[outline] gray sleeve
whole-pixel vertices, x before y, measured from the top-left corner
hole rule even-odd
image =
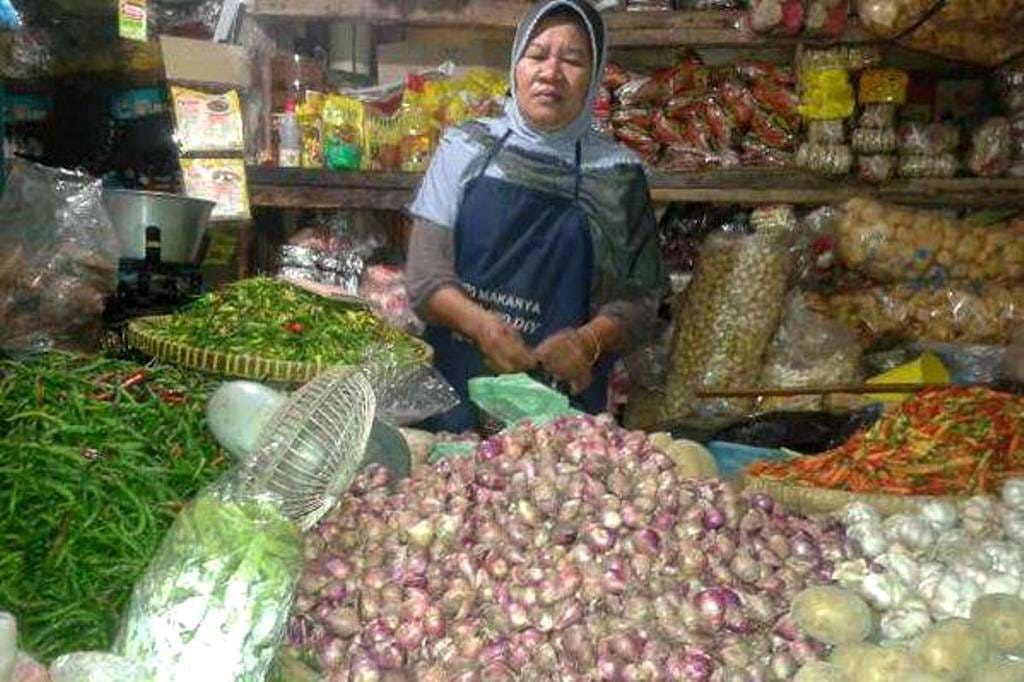
[[[658,324],[658,313],[661,302],[661,291],[628,299],[622,299],[606,303],[598,308],[598,314],[605,315],[621,323],[625,332],[623,346],[620,350],[623,354],[635,349],[650,340],[652,330],[656,329]]]
[[[460,286],[455,270],[454,257],[454,230],[414,216],[405,268],[405,280],[409,299],[414,311],[423,319],[430,319],[424,308],[426,304],[436,291],[446,286]]]

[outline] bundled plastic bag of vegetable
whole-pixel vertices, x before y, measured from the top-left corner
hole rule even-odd
[[[237,469],[202,494],[179,515],[135,591],[116,644],[116,652],[150,665],[156,682],[187,679],[220,680],[263,680],[270,669],[277,644],[281,639],[303,565],[303,550],[299,529],[315,524],[347,487],[363,460],[375,408],[374,396],[365,373],[341,366],[325,373],[299,390],[263,430],[252,454],[241,461]]]

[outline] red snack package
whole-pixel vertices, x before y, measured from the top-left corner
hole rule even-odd
[[[791,69],[764,62],[745,60],[739,60],[736,65],[736,70],[740,77],[749,82],[766,79],[778,84],[787,85],[792,85],[796,83],[794,73]]]
[[[837,38],[843,35],[848,25],[849,5],[849,0],[809,0],[807,10],[805,33],[809,35]]]
[[[685,139],[682,129],[686,124],[668,118],[663,111],[659,111],[654,114],[651,129],[651,135],[658,141],[667,145],[684,143]]]
[[[758,166],[785,167],[792,166],[794,158],[792,152],[777,149],[764,144],[751,132],[744,139],[741,144],[741,158],[743,166]]]
[[[704,103],[703,110],[703,116],[715,147],[721,151],[731,147],[735,124],[717,97],[708,97]]]
[[[626,107],[615,109],[611,115],[611,123],[616,127],[623,125],[631,125],[642,129],[646,129],[650,128],[653,122],[653,113],[651,109],[640,107]]]
[[[631,77],[628,71],[623,67],[610,61],[605,67],[603,85],[612,91],[616,90],[630,81]]]
[[[790,128],[797,128],[802,120],[799,111],[799,98],[795,91],[775,82],[763,78],[755,81],[751,87],[751,92],[755,100],[763,107],[784,120]]]
[[[621,106],[627,107],[659,104],[667,100],[670,95],[669,84],[664,78],[660,80],[655,77],[641,77],[630,81],[617,89],[615,95]]]
[[[735,80],[729,79],[722,84],[718,91],[719,96],[723,105],[738,126],[744,128],[748,126],[757,107],[756,103],[749,89]]]
[[[699,93],[679,95],[670,99],[663,109],[667,117],[679,120],[683,120],[689,117],[702,103],[704,96]]]
[[[762,109],[758,109],[753,116],[751,123],[751,133],[760,141],[766,145],[777,149],[790,150],[795,144],[795,136],[785,126],[783,121]]]
[[[655,157],[662,146],[647,131],[632,125],[628,124],[615,128],[614,134],[617,139],[631,148],[646,161],[650,161]]]

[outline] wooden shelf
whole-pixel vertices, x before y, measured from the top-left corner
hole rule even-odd
[[[781,203],[816,205],[842,202],[856,196],[865,196],[904,204],[985,207],[1024,206],[1024,179],[1006,178],[989,179],[981,178],[931,179],[893,181],[882,185],[868,185],[852,179],[837,180],[796,171],[739,170],[684,174],[654,173],[651,178],[651,196],[655,202],[696,202],[742,204]],[[302,169],[249,167],[248,175],[251,204],[258,206],[297,208],[352,208],[401,210],[410,202],[422,177],[416,173],[337,172]]]
[[[529,4],[495,0],[463,0],[459,2],[413,2],[409,8],[400,0],[255,0],[253,11],[257,16],[296,19],[327,19],[380,24],[402,24],[412,26],[433,26],[500,29],[514,29]],[[806,37],[791,39],[749,35],[738,28],[743,11],[718,10],[616,12],[606,15],[611,47],[705,46],[771,46],[821,41]],[[854,22],[844,36],[835,42],[852,43],[877,41],[874,37],[864,31]]]

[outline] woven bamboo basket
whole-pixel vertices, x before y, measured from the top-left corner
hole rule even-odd
[[[873,507],[884,516],[900,513],[914,513],[922,502],[940,500],[955,502],[956,498],[928,496],[918,496],[883,494],[865,494],[822,488],[794,485],[760,477],[745,476],[743,480],[744,490],[748,492],[762,492],[768,494],[789,511],[802,514],[823,514],[838,511],[850,503],[859,502],[865,503]]]
[[[289,361],[250,355],[219,352],[202,347],[168,341],[157,337],[152,331],[170,319],[169,315],[141,317],[130,322],[126,331],[126,343],[136,350],[165,362],[207,373],[228,377],[249,379],[259,381],[298,384],[307,382],[335,364],[328,361],[312,362]],[[422,340],[410,337],[415,349],[414,360],[429,363],[433,357],[433,349]]]

